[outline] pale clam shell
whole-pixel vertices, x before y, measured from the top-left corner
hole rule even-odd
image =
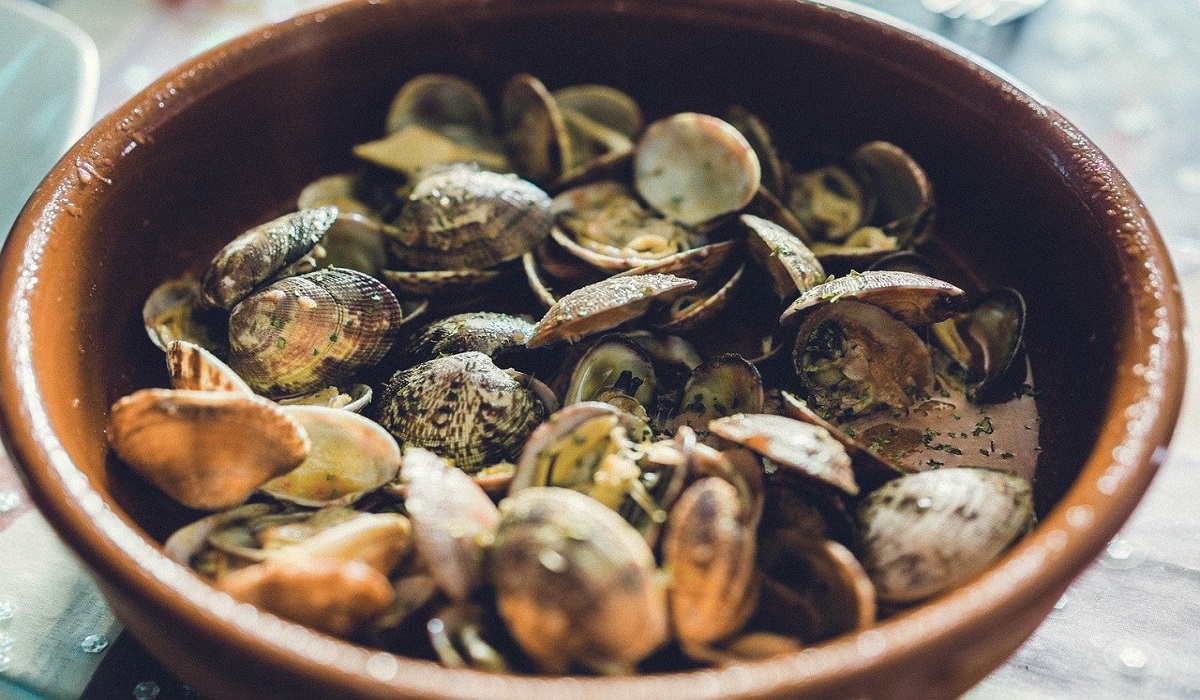
[[[172,340],[186,340],[201,346],[214,353],[227,351],[228,345],[225,311],[208,308],[204,303],[199,282],[190,278],[181,278],[167,281],[157,287],[149,296],[143,306],[143,319],[147,334],[153,343],[165,351]]]
[[[400,450],[394,438],[377,423],[350,411],[324,406],[293,405],[282,407],[283,412],[302,426],[309,437],[311,445],[307,458],[294,469],[263,484],[259,490],[277,499],[314,507],[336,504],[349,504],[392,480],[400,469]]]
[[[806,313],[822,305],[843,300],[851,300],[878,306],[907,324],[913,326],[930,324],[947,319],[960,308],[966,295],[962,289],[942,280],[910,272],[887,270],[874,270],[840,277],[813,287],[801,293],[780,317],[780,324],[794,328]]]
[[[298,466],[305,458],[311,445],[303,428],[271,401],[257,396],[231,392],[142,389],[113,403],[107,437],[117,454],[138,473],[180,503],[194,509],[217,510],[241,504],[263,483]]]
[[[469,128],[480,132],[491,133],[493,129],[493,118],[486,98],[474,84],[454,75],[431,73],[416,76],[404,83],[393,99],[386,120],[386,131],[392,133],[413,123],[435,130],[441,129],[451,125]]]
[[[786,301],[826,280],[826,274],[816,255],[801,241],[779,225],[754,215],[744,214],[739,217],[742,224],[748,229],[747,246],[751,256],[769,275],[773,291],[781,300]]]
[[[502,101],[502,121],[506,148],[520,175],[536,183],[545,184],[552,183],[564,174],[571,149],[562,115],[553,97],[539,79],[527,74],[518,74],[509,79],[503,88]]]
[[[598,84],[581,84],[569,86],[553,91],[552,96],[561,109],[574,111],[584,115],[632,139],[640,133],[644,124],[640,107],[634,99],[625,93],[611,86]]]
[[[743,446],[798,474],[832,486],[850,495],[858,494],[858,489],[845,448],[824,429],[783,416],[767,414],[737,414],[709,422],[709,429],[720,437]]]
[[[1028,481],[1021,477],[987,469],[963,467],[910,474],[890,482],[868,495],[859,507],[858,514],[864,530],[863,564],[876,587],[881,602],[908,603],[925,599],[969,580],[988,566],[1033,522],[1032,490]]]
[[[640,138],[635,153],[635,183],[638,193],[653,207],[668,217],[689,226],[704,224],[722,215],[739,210],[751,201],[759,187],[761,174],[758,158],[744,136],[724,120],[708,115],[686,112],[661,119],[650,124]]]

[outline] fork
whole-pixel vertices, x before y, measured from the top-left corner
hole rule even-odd
[[[945,16],[952,19],[965,18],[978,21],[989,26],[995,26],[1021,17],[1043,5],[1048,0],[922,0],[923,6],[928,10]]]

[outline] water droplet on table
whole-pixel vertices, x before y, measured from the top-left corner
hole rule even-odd
[[[136,700],[153,700],[160,694],[160,689],[156,682],[150,681],[144,681],[137,684],[133,691],[133,695]]]
[[[102,652],[108,647],[110,642],[106,635],[102,634],[92,634],[85,637],[81,643],[81,647],[84,652],[91,654],[96,654]]]
[[[1117,537],[1109,542],[1101,559],[1106,566],[1116,569],[1127,569],[1135,567],[1140,563],[1141,559],[1132,544],[1127,540],[1121,537]]]
[[[20,504],[20,495],[13,489],[0,490],[0,513],[8,512],[17,508]]]
[[[5,599],[0,599],[0,621],[9,620],[15,615],[16,607],[12,601]]]

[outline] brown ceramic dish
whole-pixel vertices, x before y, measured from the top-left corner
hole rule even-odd
[[[930,38],[853,10],[788,0],[357,0],[234,40],[175,70],[99,123],[53,170],[27,205],[4,250],[0,289],[6,315],[0,369],[4,437],[42,511],[89,566],[120,619],[172,669],[210,697],[644,697],[947,696],[963,691],[1010,655],[1128,517],[1161,462],[1180,407],[1184,371],[1181,300],[1162,242],[1140,201],[1107,159],[1064,118],[988,68]],[[869,139],[888,139],[908,149],[929,172],[939,199],[938,236],[986,282],[1023,289],[1029,303],[1028,343],[1045,424],[1036,487],[1040,526],[974,582],[866,631],[791,656],[719,670],[633,678],[535,679],[458,671],[338,642],[235,603],[165,556],[157,543],[193,515],[146,486],[108,455],[104,429],[109,404],[138,387],[167,384],[160,352],[145,340],[140,304],[157,282],[203,264],[233,234],[283,209],[306,181],[349,165],[350,145],[377,136],[392,93],[406,78],[423,71],[456,72],[496,95],[501,81],[519,70],[539,75],[551,88],[582,81],[612,84],[636,96],[652,118],[680,110],[711,111],[742,103],[774,127],[784,150],[820,143],[839,153]]]

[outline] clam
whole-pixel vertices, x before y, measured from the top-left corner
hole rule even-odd
[[[255,391],[272,396],[295,395],[342,382],[359,369],[377,363],[389,350],[401,320],[401,307],[394,294],[378,280],[355,271],[335,268],[283,279],[245,299],[235,307],[230,319],[231,366]]]
[[[694,113],[680,113],[651,123],[640,138],[635,154],[635,186],[644,200],[666,216],[687,226],[706,224],[722,215],[740,210],[751,201],[759,187],[761,173],[759,161],[749,143],[733,126],[716,117]]]
[[[640,661],[665,643],[670,635],[666,599],[650,548],[636,530],[609,509],[585,495],[565,489],[544,487],[525,489],[508,497],[501,505],[502,520],[490,555],[490,578],[495,588],[498,608],[514,638],[543,671],[563,673],[578,665],[605,674],[627,673]]]
[[[830,165],[815,170],[794,175],[791,179],[787,204],[804,228],[817,240],[841,241],[858,229],[863,222],[869,218],[871,202],[856,179],[842,167]]]
[[[337,207],[325,206],[291,213],[255,227],[240,235],[218,252],[200,281],[204,300],[208,304],[231,310],[239,302],[284,269],[306,256],[317,245],[337,219],[339,213]]]
[[[373,391],[369,385],[361,384],[354,384],[343,391],[340,387],[332,386],[295,396],[279,399],[278,403],[283,406],[298,405],[324,406],[359,413],[370,403]]]
[[[403,127],[382,138],[356,145],[353,149],[355,156],[371,164],[397,172],[411,179],[419,176],[423,170],[447,164],[468,163],[493,171],[508,171],[510,167],[509,161],[496,143],[487,142],[481,143],[455,139],[453,134],[414,123]]]
[[[355,194],[357,187],[357,176],[350,173],[340,173],[319,178],[305,186],[297,198],[297,208],[301,210],[333,205],[339,209],[339,217],[347,215],[356,215],[370,219],[375,216],[367,204],[357,199]]]
[[[930,395],[934,387],[934,376],[929,349],[909,327],[895,319],[879,307],[847,300],[820,307],[806,317],[798,332],[793,352],[794,367],[809,400],[818,411],[828,417],[836,419],[865,414],[883,407],[905,410],[917,401]]]
[[[430,641],[439,660],[444,666],[451,668],[469,668],[496,673],[508,672],[509,668],[502,654],[485,637],[490,630],[492,618],[496,618],[494,624],[498,626],[503,625],[493,610],[489,610],[477,605],[459,602],[439,610],[426,624]]]
[[[531,487],[551,486],[571,489],[585,494],[615,511],[629,512],[632,520],[648,529],[664,520],[667,514],[650,496],[642,479],[643,473],[638,463],[643,451],[637,441],[644,429],[644,424],[631,415],[607,403],[585,401],[567,406],[536,429],[524,445],[510,489],[512,494]]]
[[[773,145],[769,130],[760,118],[743,107],[736,105],[725,112],[724,120],[733,126],[744,136],[756,155],[761,167],[761,182],[763,187],[774,196],[781,197],[785,195],[785,171],[784,166]]]
[[[566,87],[553,91],[552,96],[560,109],[567,110],[583,115],[631,139],[636,137],[642,131],[643,121],[641,110],[635,100],[625,93],[611,86],[595,84],[581,84]]]
[[[647,421],[647,411],[653,409],[657,386],[653,364],[641,348],[627,337],[620,334],[609,334],[595,341],[575,365],[563,398],[564,406],[586,401],[607,401]]]
[[[842,634],[870,627],[875,621],[877,609],[875,588],[863,567],[850,551],[840,544],[831,540],[796,541],[790,546],[777,548],[763,565],[764,573],[761,608],[758,615],[768,630],[800,638],[807,643],[814,643]]]
[[[802,293],[781,315],[780,324],[793,327],[812,309],[831,302],[846,300],[867,303],[880,307],[898,319],[912,326],[934,323],[947,319],[960,308],[965,298],[965,292],[952,284],[935,278],[909,272],[880,270],[852,274],[817,285]]]
[[[522,257],[522,266],[525,273],[531,290],[544,307],[549,309],[564,295],[580,288],[604,280],[605,274],[573,255],[552,239],[555,237],[553,231],[550,239],[537,246]]]
[[[219,560],[204,556],[210,548],[209,536],[222,529],[244,527],[248,523],[265,516],[278,513],[283,507],[278,504],[252,503],[214,513],[181,527],[169,536],[163,546],[167,554],[177,562],[190,566],[213,579],[218,578],[231,570],[245,566],[265,558],[255,555]]]
[[[789,300],[826,280],[825,271],[814,253],[804,243],[780,226],[763,218],[744,213],[738,218],[748,231],[747,247],[754,261],[769,274],[773,291],[783,302]]]
[[[607,279],[571,292],[556,302],[541,320],[527,343],[528,347],[533,348],[559,341],[576,342],[586,336],[614,328],[628,321],[641,317],[656,304],[668,304],[695,286],[696,281],[663,274],[651,274]]]
[[[227,314],[222,310],[213,309],[204,305],[200,283],[190,278],[167,280],[157,287],[149,296],[143,306],[143,320],[148,336],[154,344],[165,351],[172,340],[184,340],[203,347],[212,353],[224,354],[228,348]]]
[[[596,268],[610,272],[631,269],[689,249],[702,240],[699,235],[645,208],[622,182],[604,180],[568,189],[556,196],[553,201],[558,226],[551,234],[555,241],[567,251]]]
[[[417,75],[405,83],[396,94],[390,106],[386,120],[386,132],[392,133],[411,125],[418,125],[430,129],[454,132],[455,128],[489,134],[493,131],[493,118],[485,96],[471,83],[456,76],[433,73]]]
[[[408,366],[464,352],[481,352],[494,359],[516,352],[525,350],[525,343],[533,335],[534,324],[526,319],[502,313],[480,311],[453,315],[426,325],[411,338],[401,352],[402,362]]]
[[[259,490],[275,498],[307,506],[351,503],[393,479],[400,469],[400,450],[392,436],[375,422],[350,411],[324,406],[293,406],[283,408],[284,413],[301,425],[309,437],[311,446],[307,457],[298,467],[263,484]]]
[[[337,267],[355,270],[376,277],[387,263],[387,254],[384,241],[384,226],[379,222],[363,214],[341,212],[320,242],[325,254],[318,263],[318,267]]]
[[[857,510],[863,529],[864,554],[863,564],[875,586],[881,601],[891,603],[909,603],[925,599],[962,583],[981,572],[1031,525],[1033,517],[1032,492],[1029,482],[1021,477],[986,469],[962,467],[906,475],[869,494]]]
[[[922,168],[900,147],[888,142],[876,141],[861,145],[849,158],[861,181],[865,183],[875,195],[872,219],[886,234],[895,238],[902,247],[922,242],[929,232],[934,204],[931,185]]]
[[[405,451],[401,479],[407,486],[405,507],[412,521],[417,550],[440,588],[455,601],[464,601],[483,581],[483,569],[485,550],[492,542],[500,522],[500,515],[495,506],[481,488],[460,470],[450,467],[444,460],[422,448],[410,448]]]
[[[740,263],[727,278],[700,284],[695,289],[685,292],[666,307],[653,319],[652,326],[661,332],[674,333],[694,332],[699,328],[715,320],[728,305],[740,287],[744,277],[745,265]]]
[[[186,340],[172,340],[167,345],[167,364],[173,388],[178,390],[221,391],[249,394],[254,394],[251,389],[231,368],[212,353],[201,346]]]
[[[557,104],[540,80],[527,74],[519,74],[511,78],[504,86],[502,97],[502,117],[505,145],[518,173],[535,183],[548,184],[560,178],[566,170],[571,150],[566,127]]]
[[[119,400],[111,407],[108,440],[117,454],[138,473],[181,504],[197,509],[216,510],[232,507],[245,501],[261,484],[298,466],[305,459],[311,444],[302,427],[269,400],[256,396],[232,392],[143,389]]]
[[[668,596],[673,631],[685,650],[694,647],[705,647],[730,637],[741,629],[754,611],[758,596],[758,570],[755,564],[757,520],[748,517],[735,486],[720,478],[706,477],[695,482],[685,490],[671,511],[663,543],[663,564],[670,577]]]
[[[839,427],[822,417],[808,405],[806,401],[787,391],[781,391],[783,415],[826,429],[834,439],[843,445],[851,459],[857,482],[867,491],[873,490],[884,483],[903,474],[904,470],[883,458],[874,451],[862,445]]]
[[[577,111],[560,108],[569,147],[567,162],[559,183],[586,176],[586,173],[605,170],[610,164],[626,158],[632,154],[633,142],[629,136]]]
[[[216,586],[238,600],[320,631],[337,636],[348,636],[388,610],[393,601],[394,593],[390,582],[386,576],[363,562],[314,557],[302,559],[273,559],[235,571],[217,581]]]
[[[418,180],[390,236],[392,253],[406,265],[420,269],[444,270],[488,268],[519,257],[550,234],[553,218],[549,196],[533,184],[509,174],[501,174],[466,165],[445,167]]]
[[[826,270],[834,274],[851,274],[859,270],[880,269],[874,267],[874,263],[900,250],[900,243],[895,237],[874,226],[864,226],[857,229],[842,241],[836,244],[818,241],[812,244],[811,248]]]
[[[490,465],[516,458],[525,440],[547,413],[542,401],[519,380],[496,366],[488,356],[478,352],[467,352],[428,361],[395,373],[385,385],[380,396],[378,421],[405,447],[423,447],[453,462],[455,466],[472,475]]]
[[[729,278],[735,254],[740,250],[739,241],[729,240],[704,245],[688,249],[654,261],[648,262],[620,273],[615,276],[630,276],[650,274],[668,274],[695,280],[700,284],[722,283]]]
[[[1026,370],[1022,345],[1026,310],[1024,300],[1020,293],[1010,288],[998,288],[983,295],[972,304],[970,309],[957,316],[933,325],[934,335],[941,347],[954,361],[957,372],[966,385],[969,399],[976,404],[1000,403],[1011,399],[1026,375]]]
[[[673,432],[684,424],[701,434],[703,440],[708,438],[710,421],[741,413],[756,414],[763,412],[764,398],[762,380],[757,368],[737,354],[723,354],[710,359],[693,370],[685,386],[675,415],[668,424]]]
[[[709,429],[719,437],[742,446],[770,460],[774,464],[801,476],[836,488],[850,495],[857,495],[858,489],[851,467],[850,459],[842,445],[832,438],[826,430],[787,417],[767,414],[738,414],[709,422]]]

